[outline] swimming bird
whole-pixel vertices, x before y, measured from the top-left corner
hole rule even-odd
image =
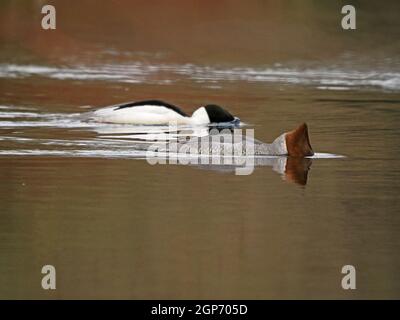
[[[142,101],[124,103],[102,108],[90,113],[90,119],[99,122],[125,124],[148,125],[167,125],[171,122],[175,122],[179,125],[205,125],[222,123],[237,124],[241,121],[236,117],[232,116],[228,111],[217,105],[213,104],[208,104],[200,107],[190,116],[178,107],[169,103],[159,100],[146,100]]]
[[[239,118],[233,116],[227,111],[218,105],[210,104],[200,107],[190,116],[176,106],[160,100],[146,100],[142,101],[124,103],[102,108],[94,111],[90,113],[89,118],[99,122],[123,124],[148,125],[169,125],[172,121],[179,125],[198,125],[221,124],[225,123],[235,125],[240,122]],[[271,143],[269,144],[253,139],[247,139],[244,135],[237,139],[230,139],[231,143],[200,143],[191,141],[183,143],[185,146],[185,150],[190,147],[191,150],[196,149],[198,154],[218,154],[222,155],[228,151],[232,153],[246,155],[251,148],[254,155],[305,157],[314,155],[309,138],[307,125],[304,123],[296,129],[282,134]],[[208,140],[208,136],[199,138]],[[234,143],[242,139],[241,143]]]
[[[303,122],[300,126],[293,130],[282,134],[271,143],[267,143],[239,134],[229,132],[211,134],[207,136],[197,137],[193,137],[188,141],[178,142],[173,142],[157,147],[157,151],[162,152],[175,152],[185,154],[189,153],[193,155],[219,156],[224,157],[233,155],[244,156],[277,156],[304,157],[313,156],[314,153],[310,143],[307,124]]]

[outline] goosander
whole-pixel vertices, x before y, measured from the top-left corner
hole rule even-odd
[[[179,142],[173,146],[173,150],[185,153],[189,151],[199,155],[218,155],[222,156],[227,155],[237,154],[245,156],[286,156],[300,158],[313,156],[314,152],[310,143],[307,124],[305,122],[292,131],[286,132],[277,137],[272,143],[265,143],[258,140],[241,135],[235,136],[235,134],[217,134],[203,137],[193,138],[186,142]],[[163,145],[157,148],[157,151],[167,152],[172,148],[168,145]]]
[[[102,108],[92,112],[89,119],[99,122],[124,124],[147,125],[167,125],[171,122],[175,122],[179,125],[205,125],[223,123],[238,124],[240,120],[218,105],[210,104],[200,107],[190,116],[186,113],[176,106],[160,100],[146,100],[144,101],[130,102]]]

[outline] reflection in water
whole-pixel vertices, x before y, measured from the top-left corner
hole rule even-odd
[[[289,157],[287,160],[285,168],[285,176],[286,180],[302,185],[306,185],[308,177],[308,172],[310,169],[312,162],[312,160],[307,158],[295,158]]]
[[[308,174],[312,163],[312,159],[308,158],[279,157],[272,158],[262,158],[254,158],[254,166],[270,166],[273,170],[281,175],[284,180],[298,184],[303,186],[307,184]],[[211,164],[207,165],[203,165],[199,164],[194,166],[201,169],[217,171],[223,173],[236,173],[235,169],[238,168],[233,165],[215,165]],[[243,162],[246,160],[242,160]]]
[[[122,65],[115,64],[95,66],[83,65],[60,68],[35,65],[16,65],[0,64],[0,78],[6,78],[23,79],[37,76],[59,80],[79,80],[100,81],[136,84],[174,85],[180,81],[190,80],[196,83],[216,86],[220,83],[227,82],[244,82],[277,83],[293,85],[302,85],[313,86],[323,90],[347,90],[351,89],[376,90],[400,90],[400,73],[389,70],[383,72],[379,70],[370,70],[366,71],[343,68],[332,69],[320,67],[309,68],[276,66],[265,68],[256,68],[247,67],[225,69],[207,66],[198,66],[190,64],[180,65],[168,65],[164,64],[152,65],[141,63]]]

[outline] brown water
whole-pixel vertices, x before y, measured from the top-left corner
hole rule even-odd
[[[301,1],[295,2],[255,1],[251,3],[172,1],[161,3],[117,1],[81,1],[73,5],[66,1],[53,1],[57,10],[57,30],[44,32],[40,27],[42,1],[7,1],[0,3],[0,298],[9,298],[396,298],[400,298],[400,221],[399,214],[400,168],[400,82],[399,1],[386,1],[385,5],[364,1],[357,2],[357,31],[344,31],[340,27],[340,2]],[[258,166],[250,176],[239,176],[221,168],[175,165],[151,165],[132,149],[129,139],[118,139],[115,135],[136,129],[89,124],[70,116],[98,106],[149,98],[158,98],[180,105],[189,113],[202,104],[213,102],[223,105],[254,129],[256,138],[267,142],[304,121],[309,124],[311,140],[315,152],[342,155],[346,158],[325,157],[313,159],[305,182],[302,164],[293,163],[293,173],[277,173],[268,166]],[[57,272],[57,290],[48,292],[41,288],[41,267],[46,264],[55,265]],[[347,264],[355,265],[357,272],[357,289],[346,291],[341,288],[341,267]]]

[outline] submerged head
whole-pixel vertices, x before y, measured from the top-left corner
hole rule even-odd
[[[235,121],[237,118],[233,117],[230,113],[221,107],[217,105],[213,104],[209,104],[199,108],[193,113],[192,118],[197,121],[197,122],[202,124],[219,123],[227,123]]]
[[[298,157],[303,157],[310,156],[314,155],[310,142],[308,134],[308,128],[306,123],[304,123],[297,128],[285,134],[286,145],[287,151],[289,156]]]

